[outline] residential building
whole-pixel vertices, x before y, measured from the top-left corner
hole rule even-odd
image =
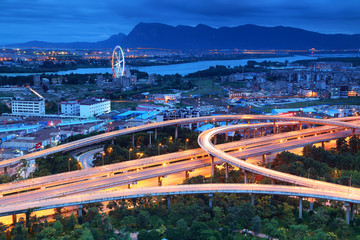
[[[37,98],[39,99],[13,99],[12,102],[11,106],[12,110],[12,114],[25,115],[25,116],[32,115],[44,115],[45,113],[45,99],[41,98]]]
[[[83,117],[93,117],[101,114],[106,113],[111,111],[111,104],[110,100],[106,99],[98,98],[91,98],[87,100],[85,100],[80,102],[80,116]]]

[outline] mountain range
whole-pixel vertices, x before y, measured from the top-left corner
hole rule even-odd
[[[228,27],[214,28],[206,25],[200,24],[194,27],[181,25],[175,27],[169,25],[158,23],[138,23],[128,35],[121,33],[112,36],[105,40],[97,42],[84,42],[56,43],[37,41],[32,41],[24,43],[10,44],[6,46],[11,47],[20,47],[25,48],[29,47],[83,49],[91,49],[112,48],[117,45],[127,48],[138,48],[136,47],[151,48],[184,49],[285,49],[296,50],[307,50],[311,48],[320,49],[360,49],[360,34],[326,34],[309,31],[297,28],[279,26],[275,27],[267,27],[247,24],[235,27]]]

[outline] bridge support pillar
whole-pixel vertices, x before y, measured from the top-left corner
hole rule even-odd
[[[302,130],[302,123],[300,122],[299,126],[299,130]]]
[[[214,170],[215,166],[214,165],[214,156],[211,155],[211,178],[215,177],[214,176]]]
[[[149,132],[149,145],[151,146],[152,145],[151,132]]]
[[[266,162],[266,156],[268,155],[264,154],[262,156],[262,163],[265,164]]]
[[[350,205],[350,221],[353,221],[354,209],[354,205],[352,202]]]
[[[212,209],[213,207],[212,198],[213,200],[213,195],[211,192],[209,195],[209,208]]]
[[[81,218],[82,217],[82,213],[83,205],[81,204],[79,205],[78,206],[78,218]]]
[[[189,171],[185,171],[185,177],[186,179],[189,178]]]
[[[245,141],[247,139],[246,130],[245,128],[243,132],[244,137]]]
[[[315,198],[310,198],[310,211],[313,211],[314,199]]]
[[[167,208],[169,212],[171,209],[171,197],[169,194],[167,197]]]
[[[346,202],[345,201],[346,213],[346,223],[349,224],[350,222],[350,203]]]
[[[354,127],[352,130],[352,136],[355,136],[355,133],[356,129]]]
[[[7,174],[8,170],[8,167],[4,167],[4,174]]]
[[[15,225],[17,221],[17,216],[18,215],[14,214],[12,216],[12,224],[14,224]]]
[[[111,145],[114,145],[114,139],[111,140]]]
[[[158,177],[158,186],[162,186],[162,177]]]
[[[246,171],[244,171],[244,184],[248,184],[248,172]]]
[[[261,127],[260,132],[260,136],[263,137],[263,127]]]
[[[229,172],[229,168],[228,163],[225,163],[225,176],[226,182],[228,182]]]
[[[135,137],[133,132],[132,137],[132,145],[134,149],[135,146]]]
[[[255,201],[254,197],[256,196],[253,194],[251,194],[251,205],[255,206],[254,205]]]
[[[224,133],[226,134],[225,137],[225,141],[228,142],[228,132]]]
[[[175,139],[179,138],[178,137],[178,125],[176,125],[175,130]]]
[[[322,142],[321,145],[322,143],[322,148],[325,149],[325,142],[323,140]]]
[[[271,184],[274,185],[275,185],[275,179],[271,179]]]
[[[217,143],[217,135],[214,135],[214,145],[218,144]]]
[[[299,197],[299,219],[302,219],[302,215],[303,201],[302,203],[303,198],[301,197]]]
[[[155,140],[157,140],[157,128],[155,128],[154,139]]]

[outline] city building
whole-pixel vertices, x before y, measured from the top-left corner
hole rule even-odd
[[[83,117],[93,117],[101,114],[106,113],[111,111],[111,101],[107,99],[99,98],[89,98],[91,99],[85,100],[80,102],[80,116]]]
[[[80,114],[80,102],[77,100],[68,101],[62,101],[61,104],[61,113],[66,115],[73,116],[79,116]]]
[[[45,113],[45,99],[43,98],[39,98],[37,99],[13,99],[11,103],[12,114],[17,115],[44,115]]]
[[[98,98],[92,98],[85,100],[81,101],[77,100],[63,101],[61,103],[61,113],[68,116],[76,116],[85,117],[83,118],[98,116],[98,115],[110,112],[111,108],[111,104],[110,100],[106,99]]]

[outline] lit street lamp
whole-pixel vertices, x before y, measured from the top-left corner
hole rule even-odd
[[[103,151],[102,156],[102,167],[104,165],[104,161],[105,153]]]
[[[160,155],[160,148],[162,145],[160,142],[158,145],[158,155]]]
[[[68,170],[70,173],[70,166],[71,158],[69,158],[68,161]]]
[[[131,159],[131,155],[130,155],[132,150],[134,149],[130,148],[129,151],[129,162]]]
[[[185,147],[187,150],[187,144],[189,141],[188,137],[185,141]]]

